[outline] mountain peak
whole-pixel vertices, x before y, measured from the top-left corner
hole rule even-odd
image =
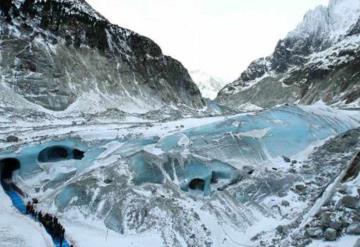
[[[336,42],[347,34],[352,25],[359,19],[360,13],[360,1],[356,0],[331,0],[327,7],[323,6],[319,6],[316,8],[307,12],[304,17],[303,21],[293,31],[288,34],[287,38],[307,38],[316,36],[316,40],[322,40],[322,42]]]
[[[115,107],[120,110],[141,112],[160,108],[164,105],[187,105],[193,109],[202,108],[204,103],[199,90],[193,82],[187,71],[181,63],[170,57],[163,54],[160,47],[152,40],[134,32],[111,23],[103,17],[84,0],[1,0],[0,5],[0,41],[7,40],[2,43],[0,65],[4,84],[11,88],[16,96],[24,97],[27,101],[51,110],[64,111],[72,106],[87,109],[91,100],[98,99],[93,111],[100,111]]]
[[[329,104],[341,103],[350,104],[356,101],[360,94],[358,83],[360,56],[360,0],[331,0],[327,7],[321,6],[307,12],[302,22],[282,40],[279,41],[272,55],[252,62],[236,81],[228,85],[220,91],[218,99],[221,103],[233,106],[249,102],[262,107],[267,107],[283,103],[296,102],[308,104],[321,100]]]
[[[218,93],[225,84],[223,79],[219,78],[201,70],[194,70],[190,72],[190,74],[192,78],[195,83],[199,88],[201,92],[203,97],[211,99],[217,98],[216,97]]]

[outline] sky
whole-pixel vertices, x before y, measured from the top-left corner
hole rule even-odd
[[[132,30],[152,39],[161,47],[164,54],[172,56],[181,62],[190,71],[199,69],[214,76],[222,78],[227,82],[231,82],[240,76],[241,72],[255,59],[266,56],[272,53],[279,39],[283,38],[300,23],[306,11],[314,8],[319,5],[327,5],[328,0],[298,0],[294,1],[284,0],[87,0],[94,8],[113,23]]]

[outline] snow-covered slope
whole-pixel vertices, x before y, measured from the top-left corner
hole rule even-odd
[[[96,110],[117,109],[129,112],[145,112],[167,106],[184,106],[195,109],[203,108],[204,103],[199,90],[182,64],[174,59],[163,54],[160,47],[150,39],[131,31],[112,24],[94,10],[84,0],[55,0],[43,1],[21,0],[13,1],[8,0],[0,2],[0,70],[1,76],[0,81],[1,87],[21,96],[27,101],[51,110],[61,111],[73,106],[86,109]],[[10,99],[1,103],[9,106],[16,107]]]
[[[216,97],[219,91],[225,86],[225,82],[221,78],[213,76],[203,71],[199,70],[194,70],[190,72],[190,74],[193,80],[197,85],[201,92],[203,97],[208,98],[212,100]]]
[[[350,29],[358,20],[360,16],[360,4],[358,0],[331,0],[328,7],[320,6],[308,12],[304,17],[303,22],[298,25],[296,29],[288,34],[287,38],[299,38],[304,39],[315,36],[320,41],[334,43],[343,38],[347,34]]]
[[[241,75],[237,80],[222,89],[217,100],[223,104],[234,107],[246,103],[251,103],[263,107],[270,107],[281,103],[298,102],[308,104],[321,100],[329,104],[336,104],[356,106],[360,97],[360,65],[360,0],[331,0],[328,7],[321,6],[308,12],[305,16],[303,22],[298,25],[295,30],[289,33],[285,39],[279,41],[272,56],[255,60]]]
[[[29,218],[20,214],[11,204],[9,197],[5,194],[2,188],[0,188],[0,242],[0,246],[5,247],[52,247],[53,245],[52,241],[50,237],[43,228],[39,224],[34,222]]]

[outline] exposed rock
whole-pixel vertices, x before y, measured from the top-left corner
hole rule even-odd
[[[282,200],[281,203],[282,206],[286,207],[290,206],[290,203],[286,200]]]
[[[7,137],[6,140],[8,142],[19,142],[20,140],[17,136],[11,135]]]
[[[342,180],[342,182],[345,182],[351,180],[355,178],[359,175],[360,171],[360,151],[353,160],[350,166],[346,172],[346,174]]]
[[[330,226],[331,222],[331,213],[327,212],[323,212],[320,217],[320,222],[322,226],[323,227],[325,228]]]
[[[358,209],[359,207],[359,198],[354,196],[350,196],[348,195],[341,198],[341,200],[339,202],[339,206],[341,206],[352,209]]]
[[[288,232],[288,230],[286,226],[280,225],[276,228],[276,229],[279,234],[282,235],[289,233]]]
[[[323,232],[321,228],[317,227],[313,227],[306,229],[306,234],[310,237],[314,239],[321,239],[323,236]]]
[[[349,225],[346,230],[347,235],[348,234],[355,235],[360,235],[360,223],[354,223],[350,225]]]
[[[335,229],[329,228],[325,230],[324,235],[325,240],[330,241],[335,241],[337,237],[337,231]]]
[[[342,194],[348,194],[349,193],[349,189],[347,185],[343,185],[338,188],[338,192]]]
[[[109,184],[113,182],[111,179],[108,178],[104,180],[104,183]]]
[[[295,185],[295,191],[301,194],[304,194],[306,190],[306,186],[303,184],[299,184]]]
[[[360,98],[360,89],[358,85],[359,78],[360,51],[357,39],[360,34],[359,2],[351,0],[334,1],[330,1],[329,7],[319,7],[307,13],[302,21],[295,30],[289,33],[286,38],[278,42],[274,51],[270,56],[258,59],[251,63],[238,79],[226,86],[220,91],[216,100],[223,105],[234,107],[247,103],[251,103],[260,107],[268,107],[286,103],[296,103],[311,104],[321,100],[329,104],[337,103],[348,104],[355,102]]]
[[[288,163],[292,162],[291,161],[291,159],[285,156],[282,156],[283,160]]]
[[[149,110],[162,105],[186,105],[196,109],[205,106],[199,90],[192,80],[188,72],[179,61],[163,54],[159,46],[148,38],[126,29],[112,24],[93,9],[86,1],[80,0],[69,1],[57,0],[47,1],[1,1],[0,11],[7,16],[11,16],[12,22],[3,21],[4,17],[0,14],[0,34],[2,59],[0,61],[0,66],[5,83],[17,94],[24,96],[27,100],[51,110],[60,111],[66,109],[78,99],[86,101],[82,104],[89,104],[88,100],[95,97],[96,101],[104,104],[103,108],[107,109],[115,106],[126,110],[131,106],[143,108],[148,105]],[[81,95],[93,92],[97,94],[85,98]]]

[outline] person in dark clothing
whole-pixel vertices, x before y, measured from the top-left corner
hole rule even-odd
[[[61,226],[60,227],[60,247],[62,247],[62,244],[64,240],[65,233],[65,229]]]
[[[38,221],[42,223],[42,214],[40,210],[37,215],[37,217]]]
[[[31,205],[30,200],[28,203],[27,201],[26,208],[26,214],[29,214],[30,213],[30,209]]]

